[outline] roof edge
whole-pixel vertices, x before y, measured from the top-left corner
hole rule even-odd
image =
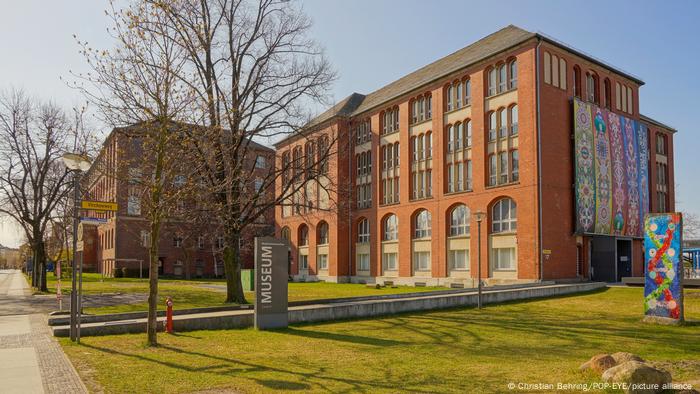
[[[640,113],[640,120],[645,121],[652,124],[670,131],[673,133],[677,133],[679,131],[678,130],[674,128],[656,120]]]

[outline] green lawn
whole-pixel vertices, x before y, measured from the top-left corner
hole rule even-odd
[[[159,279],[159,309],[165,309],[165,297],[170,296],[174,299],[174,309],[183,309],[224,305],[225,292],[200,286],[205,285],[226,285],[224,280],[185,280]],[[296,301],[389,294],[420,292],[446,289],[441,287],[418,287],[400,286],[392,288],[388,287],[377,289],[360,284],[341,284],[317,282],[313,283],[289,283],[289,301]],[[84,274],[83,283],[83,293],[92,295],[108,293],[148,293],[148,279],[128,278],[103,278],[98,274]],[[94,308],[85,308],[85,313],[98,314],[140,311],[147,311],[147,302],[109,306]],[[69,278],[63,278],[62,283],[63,294],[67,296],[70,290],[71,283]],[[53,294],[56,290],[56,279],[49,275],[47,286]],[[254,302],[254,292],[246,292],[246,297],[249,302]]]
[[[612,288],[587,294],[488,306],[481,310],[471,308],[399,315],[382,318],[295,326],[284,330],[261,332],[252,329],[189,332],[176,335],[159,334],[160,348],[144,348],[145,335],[129,335],[82,338],[82,345],[75,345],[63,338],[60,343],[90,388],[111,393],[152,392],[194,392],[206,389],[241,392],[298,391],[331,392],[353,391],[376,392],[507,392],[508,382],[549,383],[597,382],[601,379],[589,372],[579,372],[578,366],[595,354],[603,352],[630,351],[671,370],[675,381],[700,383],[700,326],[690,325],[679,327],[642,324],[642,288]],[[689,289],[686,293],[686,318],[700,320],[700,291]]]

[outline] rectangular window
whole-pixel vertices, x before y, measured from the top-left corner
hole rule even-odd
[[[519,180],[519,155],[518,150],[514,150],[512,151],[511,152],[511,181],[515,182]]]
[[[500,162],[500,183],[504,184],[509,182],[508,181],[508,153],[506,152],[502,152],[499,154]]]
[[[495,270],[515,270],[515,248],[492,248],[492,265]]]
[[[360,271],[369,271],[370,269],[370,263],[369,254],[359,254],[357,260],[357,270]]]
[[[424,252],[414,252],[414,258],[413,262],[415,271],[430,271],[430,252]]]
[[[494,186],[496,185],[497,177],[497,159],[495,155],[491,154],[490,156],[489,154],[489,178],[488,185],[490,186]]]
[[[463,84],[464,90],[464,105],[470,105],[471,103],[471,84],[470,80],[466,80]]]
[[[260,156],[260,155],[256,157],[255,166],[257,168],[263,169],[266,168],[266,160],[264,156]]]
[[[398,267],[397,266],[397,254],[395,253],[383,253],[382,257],[382,261],[383,265],[385,271],[396,271]]]
[[[621,86],[619,82],[616,82],[615,98],[616,102],[616,108],[617,110],[621,110]]]
[[[454,192],[454,167],[452,164],[448,164],[447,169],[447,189],[448,193],[450,192]]]
[[[446,90],[446,111],[451,111],[453,108],[453,86],[449,85]]]
[[[551,55],[547,52],[545,50],[544,55],[544,82],[548,84],[551,84]]]
[[[497,72],[495,68],[493,68],[489,71],[488,78],[488,95],[491,96],[495,95],[496,93],[497,76]]]
[[[630,114],[634,114],[633,103],[632,89],[629,87],[627,87],[627,105],[628,111]]]
[[[204,247],[204,238],[203,236],[199,236],[197,242],[198,249],[203,249]]]
[[[451,268],[457,270],[469,270],[469,249],[463,249],[461,250],[450,250],[449,252],[448,261]]]
[[[465,147],[471,147],[472,143],[472,128],[471,123],[472,122],[468,121],[464,124],[466,124],[465,129],[466,136],[465,141]]]
[[[308,255],[299,255],[299,269],[302,270],[307,270],[308,268]]]
[[[472,190],[472,161],[467,159],[466,164],[466,190]]]
[[[318,255],[318,269],[321,270],[327,270],[328,268],[328,255],[326,254],[322,254]]]
[[[178,248],[182,246],[182,238],[180,237],[174,237],[173,240],[173,246]]]
[[[464,163],[460,161],[457,165],[456,176],[457,174],[456,189],[456,190],[460,191],[464,190]]]

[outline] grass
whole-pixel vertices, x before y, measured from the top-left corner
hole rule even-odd
[[[304,325],[276,331],[256,331],[252,329],[190,332],[174,335],[160,334],[158,348],[144,348],[145,334],[82,338],[82,345],[75,345],[62,338],[61,344],[91,390],[111,393],[150,392],[194,392],[206,389],[249,393],[291,390],[317,392],[363,391],[368,392],[506,392],[508,382],[547,383],[589,383],[601,381],[599,376],[578,370],[579,365],[598,352],[631,351],[650,361],[661,363],[672,372],[675,382],[692,381],[700,385],[700,330],[697,325],[667,326],[641,324],[642,290],[638,288],[610,288],[602,291],[572,296],[493,305],[482,309],[461,309],[397,315],[383,318]],[[686,319],[700,319],[700,290],[686,290]]]
[[[225,305],[225,291],[200,286],[205,285],[226,285],[224,280],[185,280],[159,279],[159,309],[165,309],[165,297],[172,296],[175,309],[183,309]],[[311,300],[361,296],[417,292],[446,289],[439,287],[417,287],[400,286],[393,288],[387,288],[377,289],[360,284],[341,284],[318,282],[314,283],[289,283],[289,301]],[[128,278],[102,278],[100,274],[85,273],[83,279],[83,295],[96,295],[108,293],[148,293],[148,279]],[[100,314],[141,311],[147,310],[147,302],[141,302],[130,304],[85,308],[85,313]],[[62,291],[66,297],[70,290],[70,278],[62,278]],[[56,278],[49,276],[47,286],[52,294],[56,292]],[[246,297],[249,302],[254,302],[254,292],[246,292]]]

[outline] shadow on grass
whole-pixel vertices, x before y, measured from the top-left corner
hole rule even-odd
[[[290,391],[307,390],[311,389],[311,386],[308,384],[296,382],[280,380],[262,379],[253,379],[259,384],[268,388],[276,390],[286,390]]]
[[[346,342],[365,345],[384,347],[402,345],[408,345],[412,343],[402,341],[369,337],[358,336],[321,331],[301,330],[290,327],[289,328],[275,331],[281,334],[289,334],[309,338]]]

